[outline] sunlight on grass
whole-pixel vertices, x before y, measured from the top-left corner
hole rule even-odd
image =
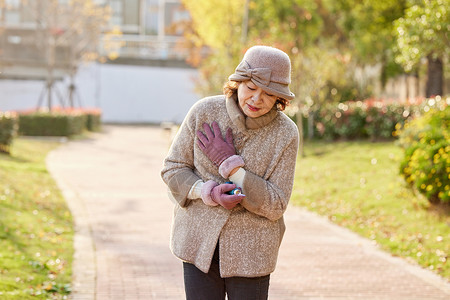
[[[438,273],[443,277],[450,278],[450,267],[447,261],[450,250],[450,216],[448,207],[431,207],[428,201],[408,188],[399,173],[399,163],[402,157],[402,150],[393,143],[346,142],[336,143],[308,142],[305,147],[306,156],[298,160],[294,190],[292,200],[295,204],[300,205],[327,217],[332,221],[348,228],[372,240],[394,255],[403,257],[410,261],[415,262]]]
[[[0,287],[0,299],[65,299],[70,292],[73,232],[71,215],[55,183],[45,168],[45,158],[48,152],[58,146],[57,142],[33,140],[18,138],[13,144],[11,156],[0,154]]]

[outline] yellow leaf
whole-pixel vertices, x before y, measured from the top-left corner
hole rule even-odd
[[[119,56],[120,55],[116,52],[111,52],[108,54],[108,58],[111,60],[114,60],[118,58]]]

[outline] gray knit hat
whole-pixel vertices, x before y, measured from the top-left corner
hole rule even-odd
[[[282,51],[276,48],[265,46],[253,46],[247,50],[241,62],[237,67],[234,73],[229,78],[229,80],[238,81],[245,81],[250,80],[256,85],[269,93],[288,100],[292,100],[295,96],[289,89],[289,85],[291,81],[291,63],[288,55]]]

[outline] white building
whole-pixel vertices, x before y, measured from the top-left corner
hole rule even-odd
[[[112,12],[109,26],[118,26],[122,34],[119,38],[122,42],[122,46],[119,50],[119,58],[113,62],[80,67],[75,79],[76,89],[75,106],[90,107],[100,107],[103,112],[103,120],[107,122],[146,123],[157,123],[165,121],[180,122],[191,105],[199,98],[194,91],[194,82],[197,72],[185,63],[186,52],[180,45],[183,33],[177,25],[179,21],[188,20],[189,14],[183,8],[179,0],[93,0],[98,4],[111,6]],[[22,0],[0,0],[0,110],[18,110],[34,108],[45,103],[47,68],[46,53],[39,51],[35,40],[37,25],[28,7],[23,5]],[[56,67],[53,75],[58,79],[53,90],[56,105],[67,105],[66,97],[70,85],[64,63],[68,53],[64,46],[56,50]],[[37,5],[53,0],[35,0]],[[69,0],[57,0],[60,5],[65,5]]]

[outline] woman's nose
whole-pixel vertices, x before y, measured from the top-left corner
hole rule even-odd
[[[252,96],[253,101],[255,102],[259,102],[261,99],[261,91],[256,91]]]

